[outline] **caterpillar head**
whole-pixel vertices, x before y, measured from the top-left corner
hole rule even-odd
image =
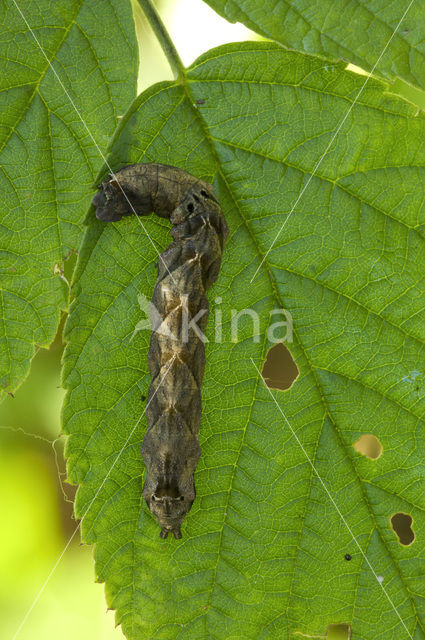
[[[170,495],[157,495],[161,492],[153,493],[150,497],[146,499],[149,509],[156,518],[158,523],[161,528],[160,537],[165,539],[169,533],[173,533],[175,539],[179,539],[182,537],[181,530],[181,526],[184,519],[193,504],[193,499],[189,498],[184,495],[174,497]]]
[[[195,493],[194,473],[201,451],[198,438],[192,434],[180,413],[172,411],[166,411],[156,418],[155,426],[147,431],[141,449],[147,472],[143,489],[143,495],[149,509],[156,519],[161,529],[160,537],[165,538],[171,531],[176,539],[181,537],[180,528],[195,499]]]
[[[169,464],[168,469],[174,467],[175,472],[167,473],[157,473],[147,474],[143,494],[149,509],[156,519],[161,529],[160,534],[161,538],[166,538],[171,531],[176,539],[181,538],[181,526],[194,501],[196,495],[193,475],[194,467],[191,473],[185,464],[183,470]]]

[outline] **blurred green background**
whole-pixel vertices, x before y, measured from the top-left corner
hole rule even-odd
[[[64,438],[60,438],[60,414],[64,393],[60,386],[60,364],[63,347],[61,339],[64,317],[56,339],[49,351],[40,349],[33,361],[30,374],[15,396],[6,399],[0,406],[0,504],[5,520],[0,532],[0,585],[1,637],[12,639],[47,579],[45,588],[18,634],[19,640],[54,639],[60,634],[61,640],[109,640],[123,638],[120,629],[115,629],[113,612],[106,612],[103,585],[95,584],[91,547],[80,546],[78,531],[53,572],[52,571],[77,525],[72,516],[72,500],[76,489],[65,483],[65,464],[63,458]],[[185,64],[189,64],[204,51],[226,42],[257,38],[241,24],[229,24],[218,16],[200,0],[162,0],[156,4]],[[158,81],[173,78],[168,64],[135,0],[134,10],[140,46],[140,60],[139,92]],[[423,93],[398,80],[393,89],[424,108],[425,104]],[[328,629],[328,639],[348,639],[347,628]],[[66,264],[65,276],[70,279],[75,258]]]

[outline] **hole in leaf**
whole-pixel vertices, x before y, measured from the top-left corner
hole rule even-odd
[[[411,526],[413,522],[413,519],[411,515],[400,512],[393,515],[390,520],[392,528],[397,535],[399,539],[400,544],[407,546],[411,544],[415,539],[415,535],[413,530]]]
[[[383,448],[381,443],[377,437],[371,434],[363,434],[353,445],[354,449],[363,455],[369,458],[374,460],[380,457],[381,453],[382,455]]]
[[[337,624],[332,624],[327,627],[325,636],[326,640],[351,640],[352,634],[352,629],[351,625],[344,623]]]
[[[262,371],[262,375],[268,387],[282,390],[286,390],[290,388],[299,375],[299,370],[288,348],[281,342],[279,342],[269,349]]]

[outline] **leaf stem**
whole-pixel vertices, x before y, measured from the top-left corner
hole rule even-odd
[[[137,0],[143,11],[162,48],[173,72],[177,78],[185,76],[185,67],[179,55],[163,22],[151,0]]]

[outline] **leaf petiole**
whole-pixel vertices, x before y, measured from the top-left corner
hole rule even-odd
[[[163,22],[151,0],[138,0],[139,4],[141,7],[165,54],[171,68],[177,79],[185,76],[185,67]]]

